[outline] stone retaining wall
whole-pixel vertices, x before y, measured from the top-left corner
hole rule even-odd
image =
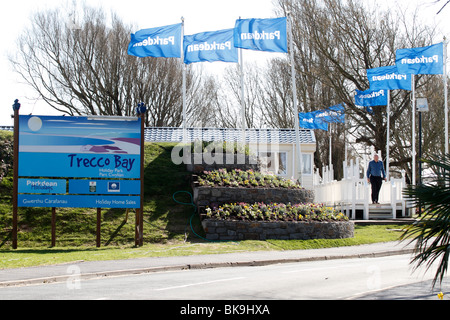
[[[303,203],[312,203],[314,199],[314,191],[305,189],[268,188],[249,188],[227,187],[197,187],[193,186],[194,196],[194,203],[199,207],[203,207],[215,205],[221,205],[227,203],[235,203],[239,202],[252,203],[290,203],[294,204]]]
[[[258,222],[236,221],[222,221],[210,219],[202,220],[203,227],[206,233],[206,239],[213,241],[230,241],[275,239],[278,240],[298,240],[321,239],[341,239],[354,237],[354,224],[352,221],[334,222]]]

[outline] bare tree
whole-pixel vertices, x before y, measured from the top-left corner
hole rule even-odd
[[[353,141],[382,151],[386,150],[386,136],[387,120],[386,107],[373,107],[373,114],[354,104],[354,89],[363,90],[370,88],[365,70],[395,64],[395,51],[401,48],[427,45],[431,43],[434,30],[420,25],[413,20],[413,24],[406,24],[407,19],[393,12],[383,11],[378,8],[367,8],[358,1],[326,0],[279,0],[277,6],[280,13],[284,15],[289,11],[293,19],[294,49],[296,71],[298,79],[298,94],[300,102],[300,110],[306,112],[319,109],[343,102],[346,106],[347,130],[344,134],[344,126],[338,127],[335,136],[351,135]],[[392,165],[406,170],[411,177],[411,115],[410,92],[395,89],[391,96],[391,136],[394,140],[391,146]],[[320,157],[327,153],[325,149],[327,136],[318,131],[318,140],[319,148],[323,153]],[[429,80],[429,77],[416,77],[416,87],[419,93]],[[340,155],[344,150],[340,144],[333,142],[333,155]],[[334,162],[335,168],[341,168],[340,157],[336,156]],[[324,159],[316,159],[316,166],[328,162]]]
[[[244,99],[245,117],[245,124],[247,128],[255,128],[259,127],[263,124],[261,112],[262,97],[263,91],[263,84],[266,80],[261,76],[262,71],[255,63],[245,65],[244,70],[244,97],[242,97],[241,72],[239,65],[226,67],[223,80],[221,84],[221,89],[217,97],[218,124],[226,127],[230,127],[234,128],[242,126],[242,99]]]
[[[13,67],[32,88],[38,93],[39,97],[55,109],[69,115],[81,115],[85,114],[131,116],[139,102],[143,102],[150,108],[145,125],[158,126],[180,126],[182,122],[182,71],[183,65],[180,59],[158,58],[139,58],[127,55],[127,50],[130,34],[134,28],[124,24],[116,14],[112,13],[110,19],[102,9],[85,6],[80,18],[75,10],[69,11],[60,9],[38,12],[31,19],[31,26],[19,37],[17,55],[9,57]],[[202,90],[210,90],[189,67],[187,73],[187,90],[190,101],[199,100],[196,95],[203,95],[202,101],[207,106],[207,97]],[[188,115],[197,111],[196,107],[190,107]]]

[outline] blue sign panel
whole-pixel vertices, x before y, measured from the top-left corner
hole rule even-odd
[[[44,194],[65,194],[67,189],[66,184],[66,180],[42,179],[18,179],[18,192],[21,193]]]
[[[32,177],[63,177],[86,178],[100,178],[123,179],[123,178],[136,179],[140,177],[140,155],[120,155],[98,154],[80,154],[58,153],[32,153],[22,152],[19,157],[19,176]]]
[[[111,120],[107,118],[36,116],[20,116],[19,157],[19,176],[26,177],[84,177],[89,178],[136,179],[140,178],[140,151],[141,119],[136,119],[124,121]]]
[[[135,209],[140,208],[140,196],[90,196],[68,195],[59,196],[57,195],[36,195],[18,194],[18,207],[45,207],[50,208],[54,207],[61,208],[112,208]]]
[[[27,116],[19,116],[19,176],[23,178],[19,180],[18,207],[111,208],[140,208],[141,181],[128,179],[140,179],[141,159],[141,118],[80,117]],[[92,180],[69,180],[69,195],[67,191],[67,178],[88,178]],[[52,179],[46,179],[41,177],[52,177]],[[29,177],[40,177],[35,179]]]
[[[69,180],[69,194],[99,194],[134,195],[140,195],[140,180],[118,180],[114,181],[104,180]]]

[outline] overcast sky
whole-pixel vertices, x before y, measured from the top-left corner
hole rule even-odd
[[[120,16],[125,23],[132,23],[140,28],[148,28],[178,23],[180,23],[182,15],[185,19],[185,35],[201,32],[232,28],[237,18],[268,18],[275,17],[272,0],[152,0],[84,0],[88,5],[101,6],[108,10],[111,9]],[[26,98],[32,95],[27,86],[19,83],[20,79],[12,70],[7,59],[7,54],[14,51],[17,38],[29,22],[30,15],[37,10],[67,5],[82,2],[75,0],[15,0],[8,3],[0,13],[0,39],[2,44],[0,51],[0,125],[12,125],[13,121],[10,116],[13,112],[12,105],[15,99],[19,99],[22,105],[21,114],[58,114],[50,108],[46,107],[44,102],[34,102]],[[437,16],[435,15],[442,5],[434,4],[435,0],[364,0],[372,5],[379,6],[389,5],[412,10],[419,4],[419,19],[427,23],[439,23],[443,35],[435,42],[441,42],[444,35],[450,40],[450,5]],[[259,54],[244,52],[244,60],[248,61],[262,57],[267,58],[267,54]]]

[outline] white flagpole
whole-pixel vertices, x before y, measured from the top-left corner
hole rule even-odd
[[[328,124],[329,128],[329,167],[331,171],[332,165],[332,123],[330,123]]]
[[[444,104],[445,120],[445,154],[449,154],[449,126],[448,105],[448,93],[447,72],[447,50],[448,42],[446,41],[446,37],[444,37],[444,51],[443,55],[444,61],[443,60],[444,66],[443,78],[444,84],[444,100],[445,106]]]
[[[182,39],[181,44],[181,61],[183,65],[182,69],[183,73],[182,75],[182,79],[183,109],[183,143],[187,143],[187,123],[186,98],[186,65],[184,62],[184,50],[183,46],[184,38],[184,17],[181,18],[182,22],[182,30],[181,35]]]
[[[344,118],[344,135],[345,153],[345,157],[344,155],[345,160],[345,164],[347,167],[348,163],[348,147],[347,130],[347,117],[345,113]]]
[[[415,76],[416,75],[412,74],[412,179],[411,184],[414,185],[416,184],[416,155],[415,138],[416,134],[415,129],[415,115],[416,111],[415,104]]]
[[[246,143],[246,122],[245,118],[246,114],[245,109],[245,87],[244,76],[243,55],[243,49],[239,47],[239,59],[240,75],[241,97],[241,133],[242,145],[244,146]],[[241,17],[239,17],[240,21]]]
[[[243,55],[243,50],[241,47],[239,50],[240,61],[240,65],[241,91],[241,119],[242,137],[242,141],[243,147],[246,143],[246,122],[245,118],[246,114],[245,109],[245,99],[244,76]]]
[[[390,177],[390,90],[387,90],[387,135],[386,154],[386,177],[388,181]]]
[[[296,150],[297,148],[296,157],[297,159],[296,164],[298,179],[303,186],[302,162],[302,156],[300,140],[300,134],[299,115],[297,94],[296,77],[294,54],[292,24],[292,19],[291,14],[289,11],[288,14],[289,33],[290,41],[290,55],[291,65],[292,87],[293,94],[294,112],[294,117],[295,121],[294,121],[296,133]]]

